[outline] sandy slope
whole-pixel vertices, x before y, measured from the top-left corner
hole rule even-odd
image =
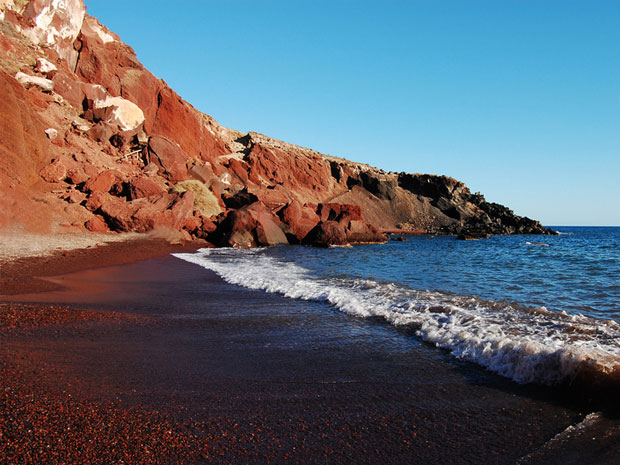
[[[11,259],[30,257],[37,257],[49,255],[59,250],[66,250],[84,249],[108,243],[132,240],[145,236],[134,233],[119,234],[111,233],[93,233],[71,234],[64,233],[43,235],[39,234],[22,233],[18,231],[4,230],[0,232],[0,261],[13,260]]]

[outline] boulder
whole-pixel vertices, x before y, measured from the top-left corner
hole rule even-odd
[[[378,230],[378,229],[362,220],[351,220],[346,230],[348,242],[352,244],[375,243],[383,243],[387,241],[387,236]]]
[[[189,177],[187,167],[188,156],[181,150],[178,144],[163,136],[154,136],[149,139],[148,148],[151,162],[158,166],[169,180],[176,183],[177,182],[185,180]]]
[[[99,121],[86,131],[87,136],[94,141],[106,144],[110,143],[113,139],[113,138],[119,131],[118,127],[114,127],[102,121]]]
[[[88,231],[95,232],[108,232],[109,228],[101,216],[96,216],[86,222],[84,226]]]
[[[214,238],[218,245],[240,248],[247,248],[259,246],[271,246],[281,244],[287,244],[288,241],[281,227],[281,223],[278,217],[271,212],[262,202],[258,201],[237,210],[230,211],[224,220],[219,224],[214,236]]]
[[[191,177],[204,183],[207,187],[211,187],[211,185],[217,178],[209,165],[196,164],[192,166],[189,171]]]
[[[131,200],[162,194],[165,190],[162,186],[153,180],[147,177],[140,176],[133,179],[129,182],[129,192]]]
[[[99,192],[89,198],[86,204],[88,209],[104,217],[108,225],[116,231],[123,231],[146,232],[158,227],[164,227],[179,230],[184,226],[193,211],[193,196],[191,192],[169,194],[165,193],[158,196],[148,198],[142,198],[129,202],[117,197],[104,193]]]
[[[44,167],[40,172],[40,176],[47,182],[53,183],[57,183],[61,182],[65,179],[67,175],[67,171],[66,167],[60,159],[56,159],[51,163]]]
[[[210,234],[216,231],[217,228],[217,224],[212,220],[208,218],[202,217],[201,220],[201,224],[200,229],[204,234],[205,232],[205,237]]]
[[[239,179],[241,183],[245,186],[248,184],[248,167],[246,163],[235,158],[230,158],[228,161],[228,171]]]
[[[37,76],[33,76],[26,74],[22,72],[17,72],[14,78],[21,84],[28,88],[34,86],[44,91],[51,92],[54,90],[54,83],[52,80]]]
[[[116,170],[105,170],[95,176],[90,178],[86,183],[84,187],[84,191],[92,193],[97,192],[111,192],[113,189],[118,192],[122,191],[121,185],[124,179],[124,175],[120,172]]]
[[[225,195],[222,197],[223,201],[227,208],[232,209],[239,209],[247,205],[249,205],[257,201],[258,201],[258,197],[253,194],[248,192],[247,189],[244,189],[232,195]]]
[[[306,205],[302,205],[299,201],[295,200],[282,209],[279,213],[279,215],[283,222],[289,226],[292,235],[297,243],[301,242],[314,227],[319,223],[320,219],[313,207]]]
[[[105,199],[109,194],[101,192],[94,192],[86,201],[84,205],[86,209],[92,212],[98,211],[105,201]]]
[[[67,171],[67,175],[65,179],[68,182],[74,185],[85,183],[89,179],[88,175],[82,167],[77,168],[72,168]]]
[[[85,205],[87,209],[94,213],[103,217],[111,230],[122,231],[130,231],[132,224],[132,217],[136,210],[136,206],[124,201],[124,199],[118,198],[104,192],[95,192],[92,196],[88,198]]]
[[[193,193],[188,191],[183,193],[166,194],[162,194],[161,198],[156,200],[152,203],[149,202],[139,207],[135,212],[133,216],[134,223],[131,229],[126,229],[141,232],[148,231],[158,227],[168,227],[176,230],[180,230],[192,214],[194,198]]]
[[[187,219],[183,226],[183,229],[196,236],[199,234],[202,226],[202,217],[198,211],[194,211],[192,215]]]
[[[95,100],[92,111],[95,121],[100,120],[114,127],[118,127],[119,131],[132,131],[137,129],[144,123],[145,119],[143,111],[134,103],[121,97],[114,97],[108,96],[104,99],[100,100]]]
[[[281,227],[280,223],[272,213],[262,214],[258,214],[257,223],[255,233],[257,244],[261,246],[271,246],[289,243]]]
[[[37,59],[35,67],[35,71],[39,73],[44,74],[53,79],[54,74],[57,72],[58,68],[52,63],[48,60],[41,57]]]
[[[104,101],[108,97],[108,93],[105,87],[101,85],[97,84],[85,83],[81,83],[80,86],[82,96],[82,100],[81,105],[83,105],[83,109],[92,111],[96,104],[94,103]]]
[[[304,244],[319,247],[340,246],[349,245],[345,228],[341,223],[329,220],[320,223],[311,230],[305,237],[302,242]]]
[[[70,203],[74,204],[78,204],[86,200],[86,194],[83,193],[74,189],[70,189],[67,193],[62,196],[63,199]]]
[[[57,130],[54,128],[49,128],[44,131],[48,138],[48,139],[53,140],[55,140],[58,136],[58,130]]]
[[[321,221],[307,235],[301,243],[323,247],[337,245],[341,245],[367,243],[382,243],[387,241],[387,236],[374,227],[363,220],[360,207],[356,205],[329,203],[317,205],[317,214]]]

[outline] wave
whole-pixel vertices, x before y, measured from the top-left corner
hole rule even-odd
[[[202,249],[193,254],[181,253],[173,256],[214,271],[229,283],[297,299],[325,302],[346,313],[362,318],[379,317],[396,326],[412,328],[420,338],[450,352],[456,357],[476,363],[492,371],[521,383],[536,383],[550,385],[586,379],[620,379],[620,324],[567,313],[550,311],[543,307],[536,308],[438,292],[414,290],[394,283],[383,283],[370,280],[321,277],[296,264],[265,255],[264,249],[239,250],[229,249]]]

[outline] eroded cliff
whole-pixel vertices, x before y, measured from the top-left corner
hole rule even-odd
[[[204,238],[217,245],[246,247],[284,243],[339,244],[382,241],[386,230],[411,230],[420,232],[481,234],[548,233],[538,222],[516,216],[503,206],[486,202],[480,194],[472,194],[463,183],[444,176],[385,172],[369,166],[326,155],[251,132],[247,135],[221,126],[211,117],[198,111],[142,66],[132,49],[87,13],[82,0],[0,0],[0,123],[2,127],[0,134],[0,227],[17,225],[41,231],[128,231],[146,231],[163,226],[188,237]]]

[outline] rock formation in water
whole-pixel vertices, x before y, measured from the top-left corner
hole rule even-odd
[[[326,155],[252,132],[245,134],[221,126],[211,117],[198,111],[142,66],[132,49],[87,13],[82,0],[0,0],[0,194],[0,227],[17,226],[39,231],[148,231],[162,226],[179,232],[187,238],[202,238],[221,246],[248,247],[286,243],[326,245],[385,241],[384,231],[399,230],[453,234],[549,233],[536,221],[517,216],[501,205],[486,202],[481,194],[472,194],[463,183],[444,176],[385,172],[369,166]]]

